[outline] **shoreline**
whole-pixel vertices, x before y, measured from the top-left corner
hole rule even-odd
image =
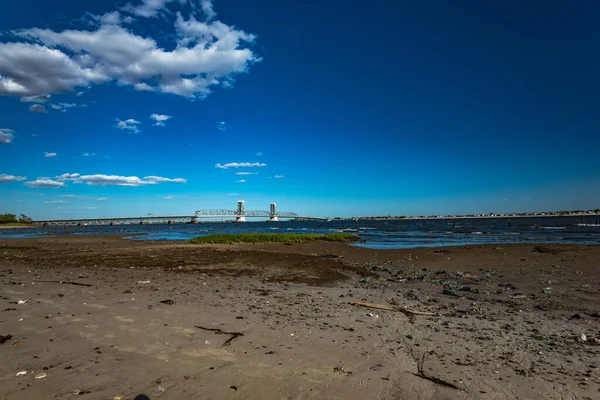
[[[134,233],[120,234],[110,233],[112,234],[66,235],[59,235],[55,236],[47,235],[38,237],[16,238],[9,238],[0,236],[0,246],[3,241],[27,242],[44,241],[51,242],[55,240],[59,241],[66,240],[76,243],[85,241],[91,244],[115,240],[125,243],[150,244],[167,246],[172,245],[180,245],[203,247],[222,247],[239,248],[248,246],[248,250],[272,246],[275,250],[279,246],[294,246],[327,245],[334,246],[343,245],[355,249],[377,252],[431,251],[447,249],[468,248],[482,248],[532,246],[547,246],[580,247],[584,248],[597,246],[600,250],[600,242],[551,242],[538,241],[516,242],[470,243],[463,243],[440,245],[417,245],[413,247],[398,247],[382,248],[362,246],[360,241],[347,243],[337,242],[292,243],[288,245],[284,242],[276,243],[244,243],[222,244],[189,244],[187,239],[136,239],[136,237],[144,237],[146,233]]]
[[[527,399],[595,398],[600,390],[600,269],[600,245],[488,245],[388,250],[365,249],[332,242],[296,244],[191,245],[186,243],[121,240],[124,235],[0,239],[0,334],[7,338],[1,345],[0,398],[9,400],[69,398],[78,390],[96,398],[132,398],[142,394],[154,398],[156,392],[166,399],[205,398],[233,399],[288,398],[351,400],[432,399]],[[128,378],[114,381],[114,375]]]

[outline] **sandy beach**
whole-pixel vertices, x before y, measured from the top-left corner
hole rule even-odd
[[[337,243],[201,246],[177,242],[135,242],[114,236],[29,239],[0,239],[0,399],[156,399],[596,399],[600,397],[600,247],[583,245],[527,245],[477,246],[399,250],[370,250]]]

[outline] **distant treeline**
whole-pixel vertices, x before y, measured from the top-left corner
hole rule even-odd
[[[16,214],[0,214],[0,224],[6,224],[17,223],[28,224],[32,223],[32,219],[24,214],[20,214],[18,217]]]

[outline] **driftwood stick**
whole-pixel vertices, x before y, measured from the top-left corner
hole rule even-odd
[[[89,284],[76,282],[66,281],[46,280],[42,281],[38,281],[36,282],[45,283],[52,283],[67,284],[90,287],[94,286],[93,284]]]
[[[243,333],[239,332],[227,332],[220,330],[222,329],[214,328],[210,328],[199,326],[195,326],[196,328],[208,331],[212,331],[216,334],[222,334],[231,335],[231,337],[225,341],[222,345],[223,346],[228,346],[235,339],[240,336],[244,336]]]

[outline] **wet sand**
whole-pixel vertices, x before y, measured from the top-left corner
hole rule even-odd
[[[201,246],[175,242],[134,242],[115,236],[30,239],[0,239],[0,333],[6,340],[0,346],[0,399],[46,399],[50,398],[133,399],[141,393],[153,399],[589,399],[600,398],[600,246],[544,245],[475,246],[402,250],[368,250],[337,243]],[[404,310],[393,311],[355,306],[356,302],[367,302]]]

